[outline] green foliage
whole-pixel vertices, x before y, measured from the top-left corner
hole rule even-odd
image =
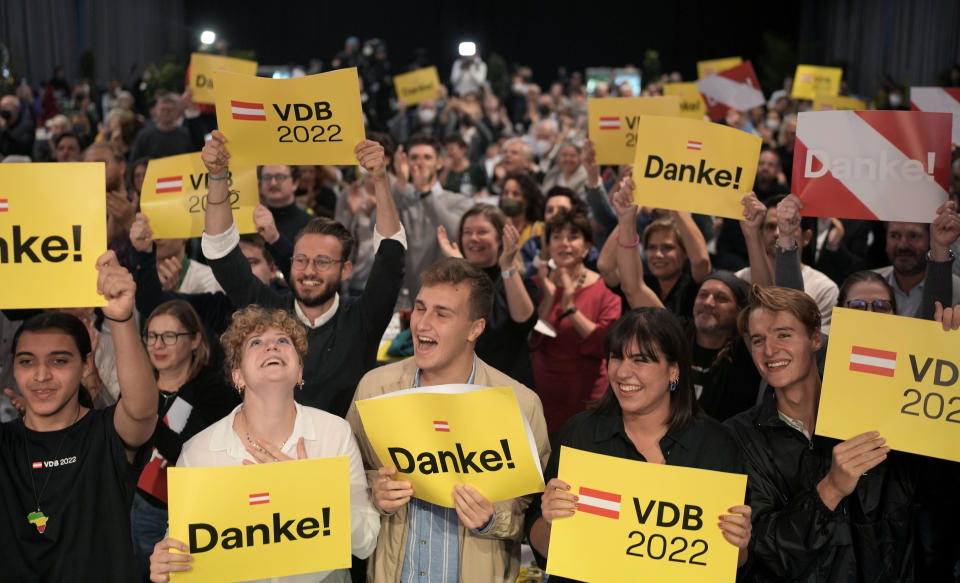
[[[509,90],[510,82],[508,67],[505,59],[497,53],[491,53],[487,60],[488,70],[488,80],[493,93],[501,100],[506,98]]]
[[[643,76],[642,81],[644,85],[658,81],[661,75],[661,65],[659,52],[653,49],[647,49],[644,54],[642,69]]]

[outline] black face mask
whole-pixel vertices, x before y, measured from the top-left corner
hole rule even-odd
[[[512,218],[521,215],[525,210],[523,203],[514,199],[506,198],[501,196],[499,203],[500,208],[506,216]]]
[[[545,118],[550,116],[552,112],[552,111],[549,106],[542,105],[537,108],[539,113],[541,117]]]

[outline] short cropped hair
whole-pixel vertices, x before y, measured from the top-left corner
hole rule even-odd
[[[266,309],[254,303],[245,308],[234,312],[230,326],[219,338],[225,354],[224,367],[229,378],[232,371],[240,368],[245,340],[253,334],[262,333],[269,328],[276,328],[290,337],[302,363],[307,350],[306,332],[302,324],[289,312],[279,309]]]
[[[295,182],[299,181],[300,175],[300,170],[298,165],[285,165],[288,167],[291,174],[291,179]],[[261,166],[257,166],[257,176],[258,182],[262,180],[262,170],[264,166],[260,165]]]
[[[749,318],[752,312],[762,308],[772,312],[788,312],[799,320],[805,327],[809,336],[811,336],[820,329],[821,323],[820,311],[815,301],[808,295],[801,291],[789,288],[773,286],[762,287],[754,283],[751,289],[751,296],[748,304],[739,314],[737,323],[739,333],[745,337],[749,336]]]
[[[415,134],[409,138],[406,150],[408,153],[414,146],[423,145],[427,145],[433,148],[435,155],[439,157],[442,152],[442,145],[438,139],[430,135],[419,133],[420,134]]]
[[[323,217],[317,217],[308,222],[297,235],[293,241],[294,246],[304,235],[311,234],[329,235],[335,237],[340,241],[342,248],[340,260],[346,261],[350,256],[354,243],[354,238],[348,229],[339,222],[329,218]]]
[[[267,249],[265,240],[258,234],[253,234],[244,234],[240,235],[240,241],[252,245],[262,252],[264,259],[269,266],[275,266],[275,261],[269,250]]]
[[[491,279],[481,270],[462,258],[445,258],[432,265],[419,275],[422,287],[427,287],[442,284],[457,285],[465,282],[470,290],[469,302],[471,319],[488,318],[493,306],[494,287]]]

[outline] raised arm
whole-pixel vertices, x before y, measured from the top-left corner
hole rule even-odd
[[[937,216],[932,223],[930,229],[930,256],[928,261],[921,304],[916,317],[927,319],[932,319],[935,313],[935,303],[948,306],[952,303],[953,289],[952,265],[955,259],[950,251],[950,247],[960,235],[960,219],[956,211],[956,203],[952,201],[947,201],[937,209]]]
[[[710,274],[712,268],[706,243],[702,232],[697,225],[689,212],[681,211],[670,211],[674,218],[690,263],[692,279],[699,284]]]
[[[401,224],[396,204],[391,193],[391,189],[386,169],[384,150],[380,144],[371,140],[364,140],[356,146],[355,153],[361,166],[369,172],[374,181],[374,190],[377,212],[375,229],[377,233],[386,238],[395,237],[401,230]]]
[[[233,223],[233,217],[229,202],[229,189],[228,180],[230,155],[226,147],[226,137],[218,130],[214,130],[211,134],[211,139],[207,141],[202,150],[201,157],[209,173],[209,188],[206,207],[204,232],[210,235],[218,235],[228,230]]]
[[[773,282],[773,268],[764,248],[761,230],[766,214],[766,207],[757,198],[752,191],[741,199],[741,203],[744,207],[743,215],[745,220],[739,221],[747,248],[752,282],[761,286],[770,286]]]
[[[636,228],[636,217],[639,209],[633,199],[634,184],[630,176],[624,178],[620,187],[613,197],[612,203],[619,217],[619,223],[617,231],[613,237],[615,245],[616,262],[620,278],[621,288],[631,308],[635,308],[643,306],[662,307],[662,302],[653,290],[644,283],[642,257],[638,251],[639,237]]]
[[[795,233],[800,226],[802,203],[796,195],[791,194],[784,198],[777,206],[778,236],[775,262],[774,285],[805,291],[802,276],[802,267],[800,261],[800,254],[797,248],[799,243],[796,239]]]
[[[519,233],[512,223],[507,222],[504,228],[502,238],[503,248],[499,261],[505,287],[507,303],[511,319],[515,322],[526,322],[534,314],[534,304],[524,285],[522,275],[522,265],[517,261],[519,237]]]
[[[108,302],[102,310],[109,323],[117,364],[117,374],[122,396],[115,409],[114,424],[118,434],[126,446],[128,459],[132,461],[138,448],[149,440],[156,426],[158,402],[158,391],[150,362],[141,342],[136,322],[133,317],[135,292],[135,286],[131,274],[119,264],[113,251],[107,251],[97,259],[98,279],[98,291]]]

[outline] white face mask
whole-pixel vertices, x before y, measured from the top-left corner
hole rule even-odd
[[[418,118],[422,124],[429,124],[433,122],[436,117],[436,111],[431,109],[419,109],[418,112]]]
[[[520,83],[519,84],[515,84],[512,86],[513,92],[517,93],[518,94],[525,94],[526,92],[526,87],[524,84]]]
[[[766,128],[772,131],[777,131],[780,126],[780,122],[775,119],[767,119],[763,122]]]
[[[895,107],[899,107],[902,103],[902,96],[899,94],[891,94],[889,98],[889,102],[891,106]]]
[[[535,145],[535,149],[538,155],[542,156],[550,152],[553,146],[553,142],[546,140],[536,140]]]

